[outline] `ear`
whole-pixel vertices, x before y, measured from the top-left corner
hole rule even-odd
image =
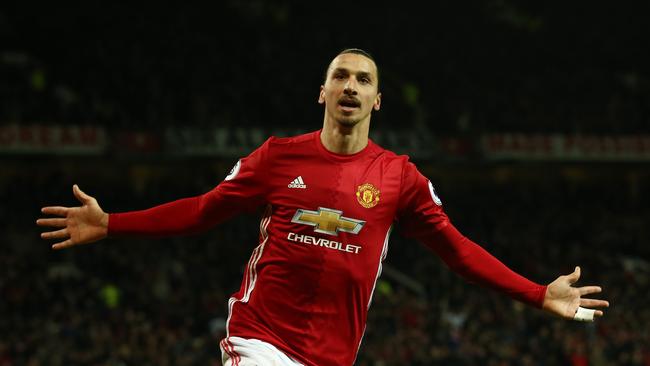
[[[375,111],[379,111],[380,110],[381,100],[381,93],[378,93],[375,99],[375,104],[374,102],[373,108]]]
[[[325,103],[324,86],[322,85],[321,84],[320,89],[318,101],[319,104],[323,104]]]

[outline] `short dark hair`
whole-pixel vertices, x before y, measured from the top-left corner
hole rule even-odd
[[[379,68],[373,56],[368,52],[362,49],[358,48],[345,48],[338,53],[335,58],[343,54],[354,54],[361,55],[371,60],[375,65],[377,72],[377,87],[379,90]],[[327,75],[331,62],[327,66],[325,70],[323,80],[323,84],[327,79]]]
[[[343,54],[347,54],[349,53],[362,55],[371,60],[376,64],[376,62],[373,56],[368,52],[362,49],[358,48],[346,48],[339,52],[337,56]]]

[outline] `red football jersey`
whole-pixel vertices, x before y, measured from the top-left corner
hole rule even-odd
[[[545,288],[516,275],[480,248],[453,229],[431,184],[405,156],[399,156],[369,141],[367,147],[353,155],[339,155],[323,148],[318,131],[291,138],[271,138],[247,157],[241,159],[222,183],[208,193],[143,211],[109,215],[109,233],[160,236],[182,234],[204,230],[243,210],[266,205],[266,210],[261,220],[259,242],[248,263],[240,290],[230,298],[226,335],[257,339],[270,343],[298,361],[310,366],[337,366],[353,364],[364,333],[368,308],[388,250],[389,237],[394,224],[399,221],[403,234],[421,241],[436,251],[450,267],[467,278],[498,289],[520,300],[540,306]]]

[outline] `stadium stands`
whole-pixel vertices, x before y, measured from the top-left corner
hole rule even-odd
[[[70,187],[76,182],[109,212],[137,209],[207,191],[223,179],[235,159],[275,130],[304,131],[319,129],[323,110],[315,103],[322,75],[331,57],[344,47],[363,47],[375,55],[380,65],[383,105],[371,122],[381,144],[412,154],[421,170],[434,182],[455,225],[516,270],[543,284],[581,264],[584,284],[600,283],[612,305],[604,318],[592,324],[568,322],[522,306],[502,296],[464,282],[423,247],[393,234],[386,266],[404,277],[395,277],[387,270],[378,283],[357,365],[363,366],[422,365],[650,365],[650,315],[645,297],[650,290],[650,254],[649,250],[650,194],[650,78],[646,10],[620,4],[514,4],[509,1],[433,3],[430,12],[407,6],[386,8],[375,5],[346,17],[300,3],[230,0],[210,11],[189,5],[151,9],[91,4],[63,8],[59,3],[34,5],[19,3],[0,9],[0,316],[0,365],[220,365],[218,342],[223,335],[229,295],[239,287],[243,269],[256,240],[256,214],[244,215],[201,235],[156,241],[119,239],[55,253],[40,238],[35,221],[43,204],[75,204]],[[556,135],[568,147],[548,152],[546,135]],[[583,140],[584,149],[575,153],[573,136],[601,136],[602,140]],[[483,144],[488,134],[501,134]]]

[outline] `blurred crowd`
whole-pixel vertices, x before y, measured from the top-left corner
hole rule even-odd
[[[644,299],[650,288],[650,253],[647,247],[650,217],[647,170],[630,167],[628,172],[609,171],[602,180],[594,178],[604,167],[566,174],[561,166],[529,166],[513,175],[497,167],[474,168],[470,174],[458,173],[458,168],[421,164],[421,170],[435,182],[449,216],[460,230],[516,270],[539,283],[546,283],[580,265],[583,275],[578,285],[601,284],[605,291],[599,296],[612,302],[603,319],[587,324],[557,319],[491,291],[469,284],[447,269],[439,259],[420,244],[404,239],[398,231],[391,238],[386,266],[402,274],[394,277],[386,270],[377,285],[362,346],[356,364],[365,366],[420,365],[596,365],[650,365],[650,313]],[[0,365],[108,365],[220,365],[219,340],[223,337],[228,297],[238,289],[247,260],[257,240],[254,228],[259,218],[255,213],[244,214],[203,234],[181,238],[154,240],[112,239],[92,245],[56,252],[37,236],[41,230],[34,225],[41,206],[49,204],[75,205],[70,188],[74,181],[96,198],[107,212],[144,208],[166,201],[205,192],[222,179],[230,162],[182,162],[126,164],[100,160],[50,161],[27,160],[8,164],[0,178],[0,242]],[[406,278],[419,284],[423,291],[416,291]]]
[[[358,11],[312,3],[227,0],[210,11],[190,5],[151,9],[143,5],[87,4],[66,8],[57,3],[34,5],[17,2],[0,8],[0,125],[95,125],[114,131],[158,131],[165,127],[269,127],[310,130],[319,128],[323,109],[316,102],[324,71],[332,57],[344,47],[361,47],[371,52],[379,62],[383,109],[372,117],[373,129],[408,129],[442,135],[469,137],[498,132],[635,135],[650,134],[650,53],[644,52],[650,36],[645,12],[628,4],[518,4],[505,0],[432,3],[426,12],[414,5],[385,8],[374,3]],[[650,366],[650,314],[644,297],[650,291],[649,170],[642,163],[602,164],[457,165],[425,160],[418,166],[432,179],[455,226],[514,269],[541,284],[582,266],[581,284],[601,284],[612,306],[601,320],[588,324],[563,321],[466,282],[448,270],[433,253],[395,233],[391,239],[385,272],[378,282],[357,364],[361,366],[426,365],[628,365]],[[119,239],[59,252],[51,251],[34,223],[43,204],[75,204],[70,188],[76,182],[111,212],[142,208],[209,190],[220,181],[233,163],[218,158],[189,160],[130,156],[131,161],[111,157],[19,155],[2,155],[0,169],[0,366],[19,365],[220,365],[219,339],[223,338],[228,299],[239,287],[244,267],[257,240],[257,215],[248,213],[199,236],[154,241]]]
[[[323,114],[316,101],[325,68],[334,55],[345,47],[362,47],[375,54],[380,68],[383,109],[373,121],[386,128],[399,126],[448,134],[477,134],[487,132],[524,132],[586,134],[633,134],[650,131],[650,58],[643,50],[650,37],[643,11],[629,5],[613,7],[590,3],[588,10],[576,4],[516,4],[501,0],[474,3],[455,2],[435,4],[427,11],[407,6],[386,8],[372,4],[349,27],[331,14],[332,9],[286,1],[224,1],[211,11],[188,5],[153,11],[136,7],[127,12],[114,5],[63,8],[54,3],[36,10],[20,4],[0,10],[0,35],[4,41],[0,53],[0,123],[48,123],[110,126],[119,129],[155,129],[161,126],[251,126],[268,125],[293,127],[318,124]]]

